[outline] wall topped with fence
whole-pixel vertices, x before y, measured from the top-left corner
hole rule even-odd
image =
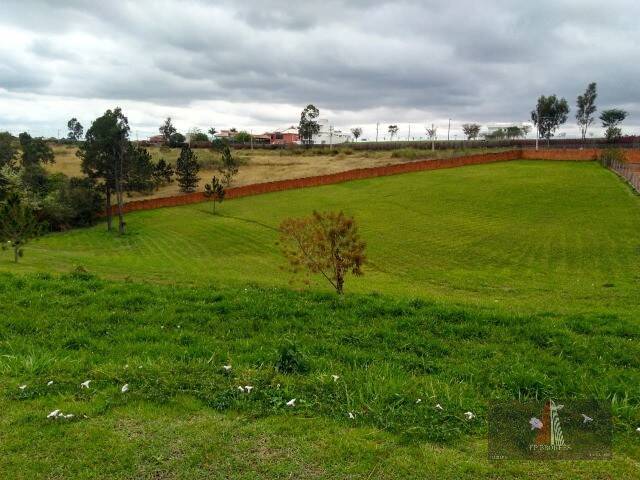
[[[226,199],[230,199],[288,190],[334,184],[357,180],[422,171],[442,169],[525,159],[559,161],[596,161],[601,150],[595,149],[546,149],[541,151],[529,150],[514,150],[441,159],[423,160],[386,166],[357,169],[331,174],[261,183],[229,188],[226,193]],[[184,205],[207,201],[202,191],[176,196],[132,201],[124,204],[124,213],[128,212]],[[626,150],[625,155],[627,162],[621,162],[618,173],[628,179],[636,189],[640,182],[636,177],[630,177],[635,164],[640,168],[640,150]],[[111,211],[117,211],[114,206]]]

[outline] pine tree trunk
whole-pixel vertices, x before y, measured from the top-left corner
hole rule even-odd
[[[123,146],[121,144],[119,154],[119,163],[116,175],[117,175],[116,182],[116,195],[118,208],[119,230],[119,234],[125,234],[125,226],[123,210],[123,200],[122,181],[123,171],[124,157]]]
[[[112,218],[111,197],[111,189],[107,186],[105,192],[106,202],[107,224],[108,231],[112,231]]]

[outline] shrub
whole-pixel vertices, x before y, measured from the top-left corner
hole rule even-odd
[[[275,367],[277,371],[284,374],[305,373],[309,371],[309,367],[306,360],[295,344],[291,343],[281,347],[279,351],[279,357]]]
[[[626,158],[624,153],[621,149],[615,148],[608,148],[601,152],[598,159],[599,162],[603,167],[608,168],[614,163],[626,162]]]

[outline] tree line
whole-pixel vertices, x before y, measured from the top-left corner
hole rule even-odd
[[[108,231],[114,230],[113,219],[117,216],[117,228],[120,235],[126,232],[124,209],[125,197],[135,193],[148,194],[177,180],[181,192],[187,193],[196,191],[200,183],[198,158],[188,144],[183,144],[174,166],[163,158],[155,162],[147,149],[138,143],[131,141],[129,121],[120,108],[114,108],[94,120],[84,136],[84,127],[73,117],[68,123],[69,133],[67,139],[78,143],[77,155],[80,160],[83,176],[73,177],[48,171],[45,166],[55,163],[55,154],[45,139],[32,137],[25,132],[16,137],[7,132],[0,132],[0,240],[3,249],[13,248],[16,262],[22,254],[24,245],[30,240],[45,232],[92,225],[104,213]],[[227,144],[223,144],[221,150],[220,180],[214,178],[214,188],[209,197],[218,203],[224,198],[224,189],[229,187],[238,171],[238,163]]]

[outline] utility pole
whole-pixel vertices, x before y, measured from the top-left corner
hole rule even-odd
[[[379,122],[377,122],[376,127],[376,142],[378,142],[379,132]]]
[[[334,127],[330,125],[329,127],[330,145],[330,151],[332,148],[332,143]]]
[[[409,124],[408,131],[407,141],[410,141],[411,129],[411,124]]]
[[[447,141],[451,140],[450,139],[451,120],[452,119],[449,119],[448,128]]]
[[[251,150],[253,150],[253,137],[252,128],[250,131],[250,140]]]

